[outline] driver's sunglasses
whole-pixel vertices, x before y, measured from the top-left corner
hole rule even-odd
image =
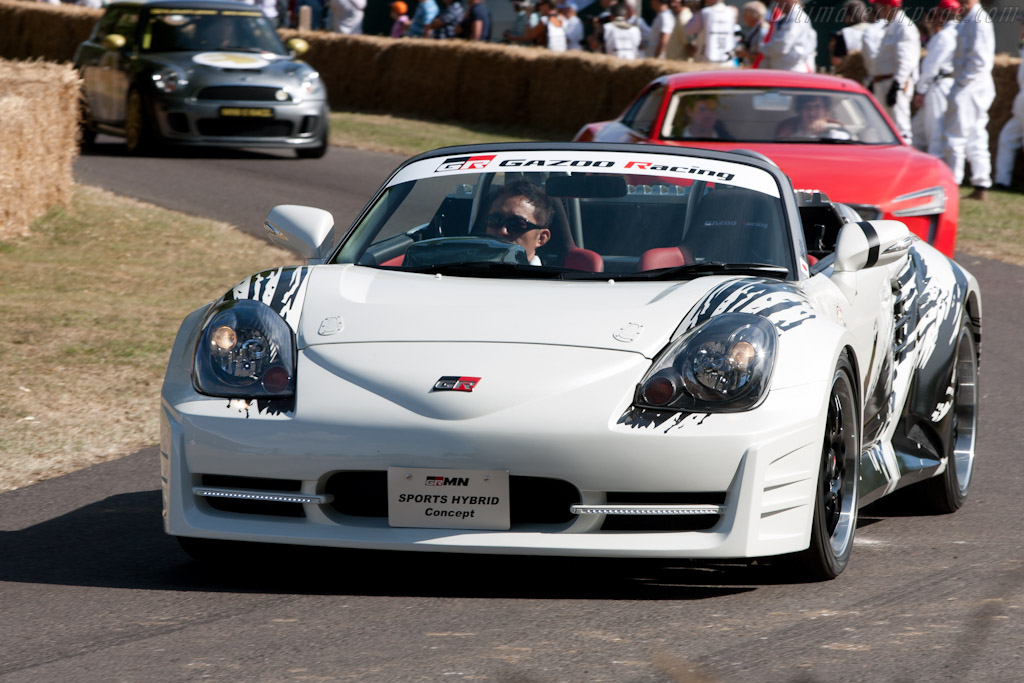
[[[497,229],[503,226],[511,234],[520,234],[530,230],[537,229],[542,227],[514,214],[505,215],[499,212],[495,212],[488,215],[486,219],[486,225],[488,229]]]

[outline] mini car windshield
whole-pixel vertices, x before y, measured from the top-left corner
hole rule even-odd
[[[732,88],[728,89],[683,90],[672,93],[660,134],[664,140],[715,140],[760,143],[801,143],[894,145],[901,144],[872,101],[863,94],[827,90]]]
[[[717,271],[738,271],[783,278],[793,272],[793,247],[778,184],[772,174],[753,166],[721,160],[675,155],[588,152],[504,151],[498,153],[424,159],[402,168],[345,239],[333,262],[405,270],[475,276],[643,279],[686,278]]]
[[[272,26],[262,12],[248,9],[233,10],[153,8],[149,12],[142,36],[142,52],[189,52],[214,51],[268,53],[285,57],[287,53]]]

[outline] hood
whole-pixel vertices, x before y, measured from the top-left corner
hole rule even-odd
[[[734,277],[705,277],[685,282],[624,282],[594,281],[577,282],[472,278],[396,272],[357,266],[317,266],[312,269],[297,330],[299,348],[328,344],[380,342],[462,342],[538,344],[629,351],[653,358],[665,345],[688,313],[712,288]]]
[[[220,51],[158,53],[146,55],[147,60],[156,66],[169,66],[184,70],[192,84],[202,87],[219,84],[239,84],[273,86],[281,87],[297,85],[306,74],[314,73],[314,69],[304,62],[294,60],[290,57],[267,53]]]
[[[828,195],[831,200],[851,204],[870,204],[885,208],[895,197],[934,186],[947,184],[941,174],[948,168],[934,157],[905,145],[868,145],[740,143],[702,143],[691,146],[721,149],[750,149],[764,154],[774,161],[791,179],[794,188],[802,190],[819,190]]]

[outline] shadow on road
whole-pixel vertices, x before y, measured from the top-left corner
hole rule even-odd
[[[121,141],[113,137],[101,136],[96,143],[84,146],[80,150],[80,156],[138,158],[149,158],[216,159],[244,159],[283,160],[294,161],[299,160],[291,149],[273,149],[202,147],[164,145],[142,153],[130,154]]]
[[[792,577],[773,567],[744,563],[712,565],[662,560],[524,557],[322,549],[297,546],[254,546],[247,544],[222,564],[196,563],[162,529],[159,490],[117,494],[22,530],[0,532],[0,581],[165,590],[458,597],[697,600],[753,591],[760,585],[792,582]]]

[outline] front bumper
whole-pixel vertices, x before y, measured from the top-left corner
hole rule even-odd
[[[324,143],[329,122],[329,110],[324,100],[307,100],[300,102],[233,101],[203,100],[194,98],[166,97],[155,98],[152,109],[154,122],[163,141],[178,145],[234,147],[274,147],[295,148],[316,147]],[[268,109],[273,116],[224,116],[224,112],[260,112]]]
[[[385,399],[379,387],[364,387],[319,368],[307,354],[300,354],[301,391],[293,412],[277,413],[252,405],[194,394],[187,373],[169,373],[165,382],[162,415],[161,465],[165,530],[172,535],[235,540],[372,549],[623,557],[709,558],[759,557],[798,551],[807,547],[819,464],[827,385],[814,384],[772,392],[757,410],[739,414],[665,415],[631,410],[627,387],[634,386],[650,363],[639,354],[551,347],[537,351],[553,366],[599,368],[582,382],[551,382],[555,389],[497,409],[445,419],[412,403]],[[507,470],[512,478],[513,527],[505,531],[390,527],[377,489],[388,467]],[[625,520],[618,515],[569,513],[571,502],[587,506],[652,502],[713,503],[721,512],[678,525],[647,524],[654,516]],[[203,492],[203,487],[244,490],[253,483],[269,492],[287,488],[296,499],[280,503],[281,515],[265,506],[223,505]],[[545,496],[561,496],[568,490],[576,500],[559,499],[553,518],[529,513],[550,504]],[[519,484],[520,509],[528,511],[517,520],[516,480]],[[442,400],[465,400],[452,392]]]

